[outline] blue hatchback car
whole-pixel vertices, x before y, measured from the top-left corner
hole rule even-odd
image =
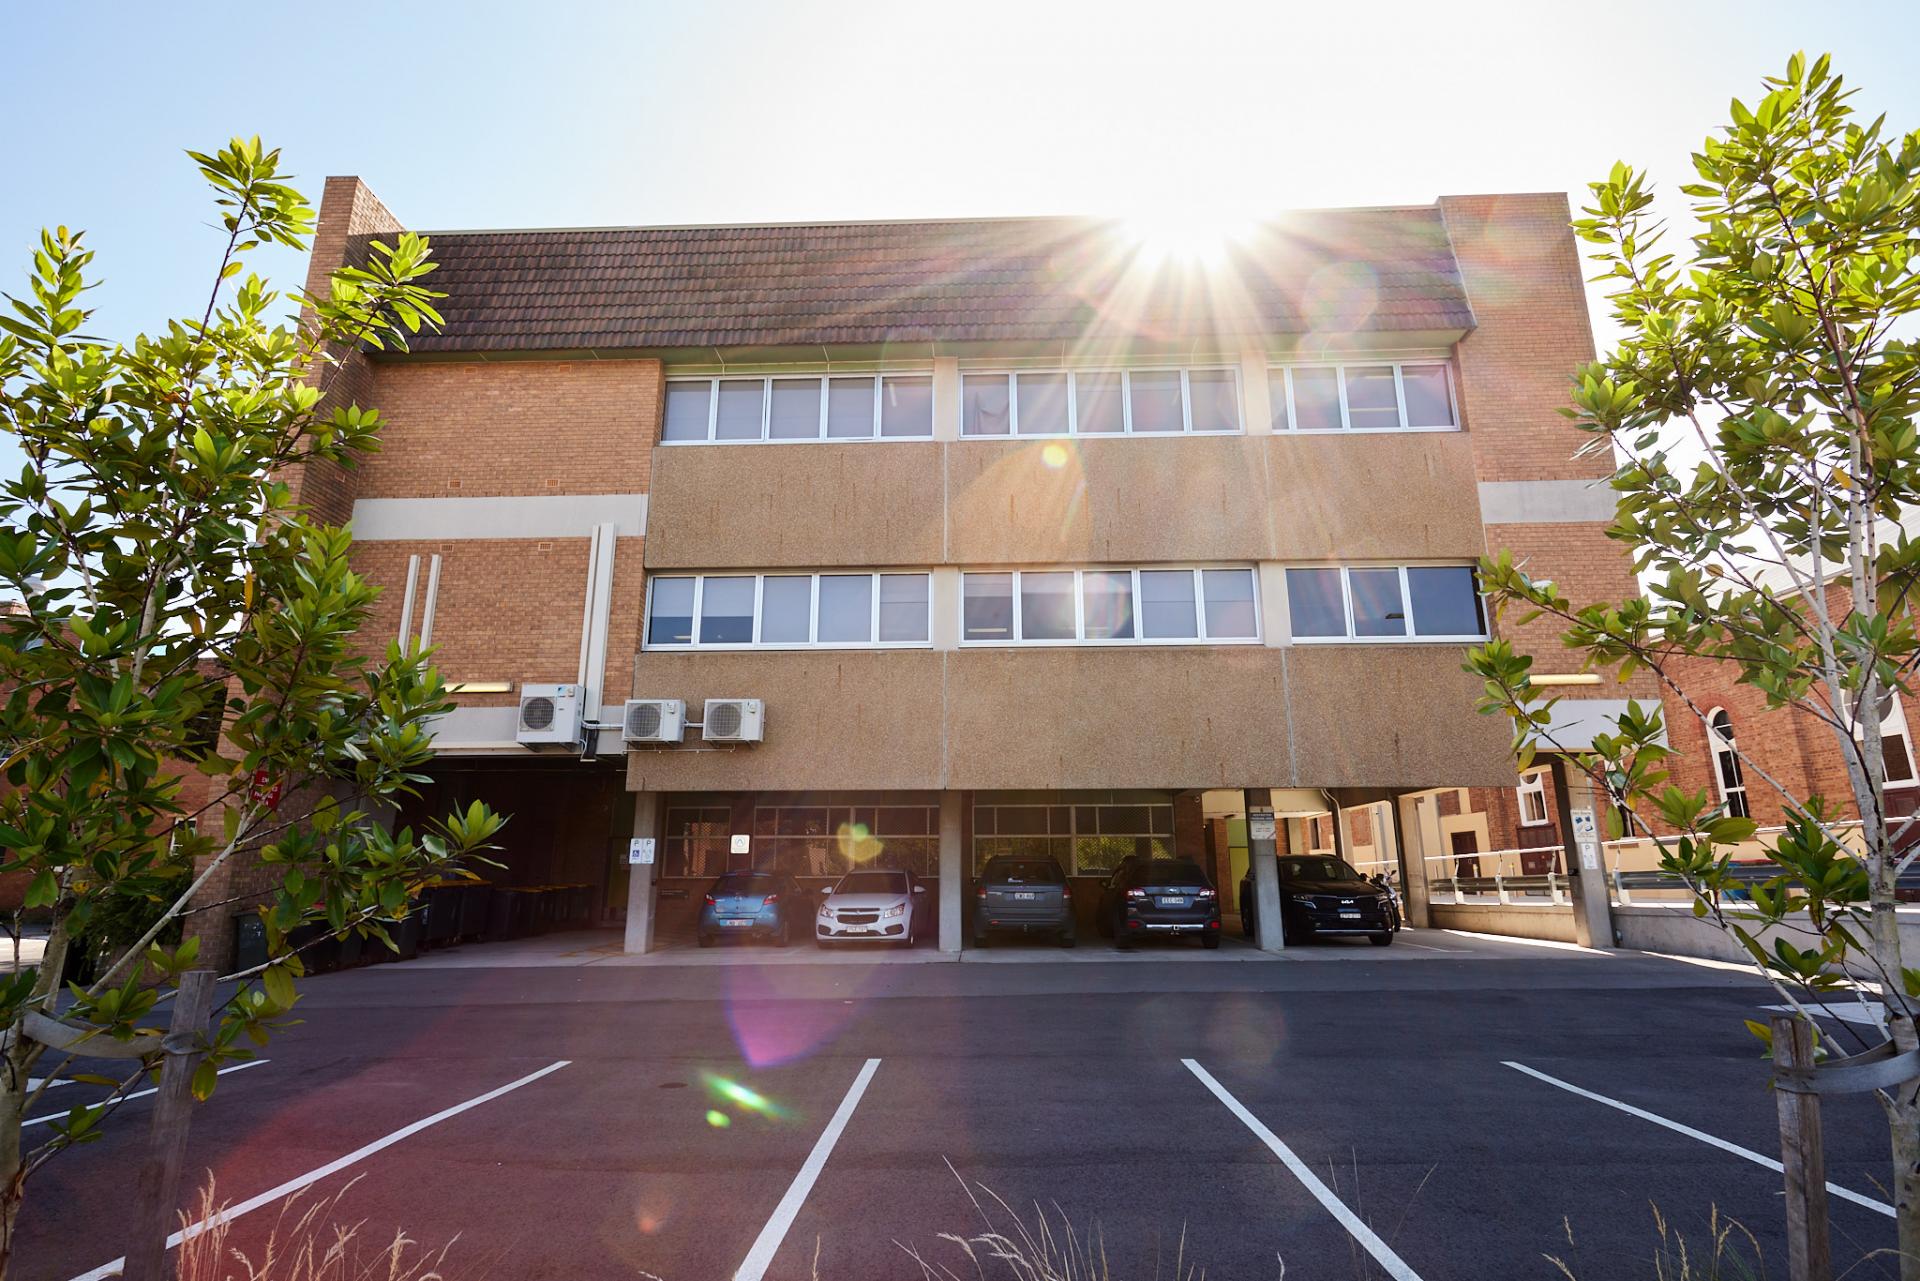
[[[722,936],[769,939],[779,946],[785,946],[790,940],[794,919],[806,920],[808,914],[796,884],[788,877],[777,872],[737,871],[721,875],[706,891],[697,922],[697,943],[703,947],[713,946]]]

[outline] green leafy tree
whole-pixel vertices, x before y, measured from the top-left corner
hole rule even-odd
[[[198,910],[235,910],[200,900],[232,859],[260,858],[276,873],[260,907],[272,959],[242,980],[212,1029],[194,1090],[204,1098],[221,1063],[246,1058],[293,1003],[302,961],[287,936],[305,923],[383,941],[424,882],[467,871],[502,823],[478,803],[419,832],[393,826],[392,806],[412,791],[432,753],[428,721],[451,705],[424,651],[362,655],[356,640],[377,592],[348,566],[349,532],[317,522],[294,504],[286,477],[301,466],[347,466],[377,446],[380,416],[327,395],[332,377],[360,349],[404,346],[407,334],[437,323],[427,240],[411,235],[372,245],[364,265],[335,271],[323,296],[298,295],[299,319],[275,317],[279,296],[242,268],[245,254],[262,244],[303,248],[314,224],[312,206],[279,176],[279,153],[239,138],[215,155],[190,153],[216,194],[226,238],[203,313],[123,345],[84,336],[90,252],[65,228],[43,233],[25,291],[0,318],[0,426],[27,457],[19,476],[0,483],[0,595],[19,602],[0,616],[0,869],[28,875],[27,905],[52,922],[42,965],[0,979],[0,1273],[4,1273],[28,1176],[59,1149],[96,1138],[118,1101],[160,1062],[159,1030],[149,1025],[177,975],[201,962],[195,936],[174,947],[156,942]],[[134,1043],[145,1055],[102,1104],[74,1108],[37,1150],[22,1149],[21,1118],[39,1097],[28,1078],[69,1076],[53,1020],[90,1038]],[[129,912],[149,924],[105,961],[90,986],[59,987],[66,949],[92,920]],[[191,774],[206,776],[206,802],[185,786]]]
[[[1568,417],[1616,462],[1617,513],[1609,534],[1631,548],[1647,594],[1617,601],[1577,601],[1502,554],[1482,566],[1497,606],[1555,619],[1591,669],[1653,674],[1674,714],[1707,720],[1688,683],[1700,669],[1731,672],[1777,707],[1823,725],[1846,767],[1847,796],[1800,796],[1743,752],[1745,779],[1777,791],[1790,823],[1769,852],[1769,878],[1750,886],[1729,868],[1734,846],[1754,836],[1755,823],[1674,784],[1660,708],[1635,705],[1576,758],[1649,836],[1661,832],[1662,866],[1695,889],[1695,912],[1730,932],[1804,1019],[1810,999],[1878,984],[1880,1041],[1902,1054],[1915,1050],[1920,970],[1905,966],[1895,914],[1896,876],[1916,859],[1914,820],[1889,814],[1881,724],[1893,695],[1914,693],[1920,654],[1913,609],[1920,551],[1906,524],[1920,491],[1915,412],[1920,399],[1920,352],[1911,340],[1920,303],[1920,132],[1890,138],[1882,120],[1859,121],[1828,61],[1796,55],[1753,108],[1733,101],[1730,123],[1696,153],[1690,262],[1669,252],[1645,174],[1618,164],[1573,226],[1594,250],[1623,339],[1608,359],[1577,372]],[[1920,1079],[1879,1093],[1889,1126],[1903,1278],[1920,1280]],[[1499,641],[1474,651],[1468,667],[1487,681],[1483,709],[1513,716],[1521,760],[1548,746],[1551,699],[1529,681],[1530,658]],[[1752,897],[1731,909],[1722,894],[1737,885]]]

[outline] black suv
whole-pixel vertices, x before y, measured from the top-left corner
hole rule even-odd
[[[1374,946],[1389,946],[1401,924],[1393,894],[1380,880],[1366,878],[1341,859],[1331,856],[1280,856],[1278,860],[1284,942],[1290,944],[1302,943],[1318,935],[1365,935]],[[1240,881],[1239,894],[1243,934],[1252,938],[1256,932],[1256,898],[1251,867]]]
[[[1220,946],[1221,916],[1217,893],[1202,869],[1190,860],[1125,858],[1104,888],[1097,920],[1101,934],[1114,938],[1118,947],[1126,950],[1145,937],[1197,935],[1208,949]]]
[[[975,948],[986,947],[993,932],[1039,933],[1052,936],[1060,945],[1070,947],[1076,943],[1075,921],[1071,889],[1061,868],[1052,859],[1001,855],[990,859],[977,880],[971,929],[972,943]]]

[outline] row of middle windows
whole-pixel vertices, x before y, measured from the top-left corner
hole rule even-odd
[[[970,570],[960,575],[959,642],[965,645],[1155,644],[1247,644],[1261,641],[1261,614],[1255,571],[1251,566]],[[645,643],[648,648],[926,647],[933,642],[932,576],[924,571],[829,573],[662,575],[649,580]],[[1485,638],[1485,618],[1474,570],[1466,565],[1287,568],[1287,622],[1294,641],[1462,641]]]
[[[959,430],[962,438],[1235,434],[1242,429],[1238,370],[1230,366],[1154,369],[1029,371],[962,374]],[[668,381],[662,441],[669,444],[928,439],[933,435],[933,380],[928,374],[675,379]],[[1268,374],[1273,429],[1282,433],[1457,430],[1459,421],[1449,368],[1442,362],[1275,367]]]

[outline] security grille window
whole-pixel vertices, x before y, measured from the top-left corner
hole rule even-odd
[[[1486,621],[1474,569],[1464,566],[1288,568],[1286,575],[1291,633],[1295,642],[1357,641],[1466,641],[1486,639]]]
[[[967,372],[961,378],[961,434],[966,437],[1053,437],[1078,435],[1229,434],[1241,431],[1237,370],[1229,367],[1095,371]]]
[[[1382,363],[1298,366],[1271,369],[1268,374],[1273,430],[1301,432],[1458,430],[1459,422],[1450,369],[1444,362]]]
[[[1723,708],[1713,710],[1709,716],[1709,737],[1714,759],[1716,784],[1727,815],[1742,818],[1751,816],[1730,713]]]
[[[932,438],[933,378],[924,374],[674,379],[668,380],[661,442],[668,444],[786,442],[830,440],[927,439]]]
[[[1536,771],[1524,775],[1516,790],[1519,808],[1519,821],[1521,826],[1543,826],[1549,822],[1548,805],[1545,788],[1545,771]]]
[[[854,869],[871,868],[911,871],[924,877],[938,874],[938,807],[921,805],[796,805],[756,807],[753,825],[753,862],[756,869],[781,871],[795,877],[836,877]]]
[[[1155,568],[1147,569],[1032,570],[965,573],[962,582],[962,643],[970,645],[1153,644],[1249,644],[1259,640],[1258,609],[1252,568]]]
[[[731,811],[726,807],[682,807],[670,806],[666,808],[661,868],[662,875],[691,877],[716,876],[730,870]]]
[[[1051,859],[1070,875],[1090,876],[1110,874],[1129,854],[1145,858],[1173,857],[1173,807],[1169,800],[1080,799],[1069,793],[1040,797],[977,802],[973,812],[973,866],[976,876],[993,857],[1007,856]]]
[[[659,576],[649,579],[646,649],[861,647],[924,647],[931,642],[931,576],[925,572],[861,572],[857,573]]]
[[[1889,789],[1912,788],[1920,784],[1920,776],[1916,776],[1915,763],[1903,708],[1897,693],[1889,692],[1882,700],[1881,736],[1884,765],[1884,786]],[[1856,742],[1861,739],[1860,729],[1856,724],[1855,733]]]

